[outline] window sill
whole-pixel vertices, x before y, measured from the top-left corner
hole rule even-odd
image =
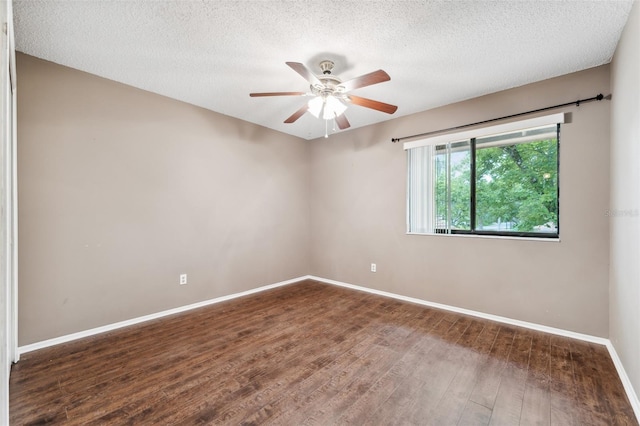
[[[426,236],[443,237],[455,237],[470,238],[493,239],[501,239],[523,241],[549,242],[553,242],[558,243],[561,241],[559,237],[555,238],[533,237],[504,236],[500,235],[491,235],[469,234],[457,234],[435,233],[423,233],[407,232],[406,235]]]

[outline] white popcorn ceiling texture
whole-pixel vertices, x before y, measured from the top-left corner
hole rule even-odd
[[[13,0],[17,51],[87,72],[306,139],[324,136],[324,121],[307,114],[291,125],[282,122],[310,99],[305,97],[249,98],[249,92],[309,91],[306,81],[286,65],[286,61],[301,62],[320,75],[318,63],[325,58],[335,62],[334,74],[345,80],[382,68],[391,76],[391,81],[355,90],[353,94],[400,106],[394,116],[351,104],[346,112],[352,129],[514,87],[609,63],[634,0],[582,1],[318,1],[215,1]]]

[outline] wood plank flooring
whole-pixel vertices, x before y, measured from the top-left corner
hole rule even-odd
[[[71,425],[140,424],[184,425],[219,424],[329,425],[334,424],[436,425],[638,425],[606,347],[447,312],[311,281],[307,281],[27,354],[13,367],[10,380],[10,416],[12,425],[59,424]]]

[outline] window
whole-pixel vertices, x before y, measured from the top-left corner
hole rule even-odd
[[[524,121],[406,143],[405,148],[408,153],[408,176],[407,215],[408,233],[423,234],[432,234],[436,233],[494,235],[557,238],[559,219],[559,164],[558,160],[560,124],[564,122],[563,113]]]

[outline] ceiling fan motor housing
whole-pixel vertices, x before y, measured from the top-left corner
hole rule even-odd
[[[320,68],[324,74],[317,77],[322,83],[322,85],[310,85],[312,94],[316,96],[321,96],[325,98],[328,96],[334,96],[342,99],[341,93],[342,91],[340,87],[338,87],[342,82],[342,80],[336,76],[332,75],[331,72],[334,67],[334,63],[329,60],[320,61]]]

